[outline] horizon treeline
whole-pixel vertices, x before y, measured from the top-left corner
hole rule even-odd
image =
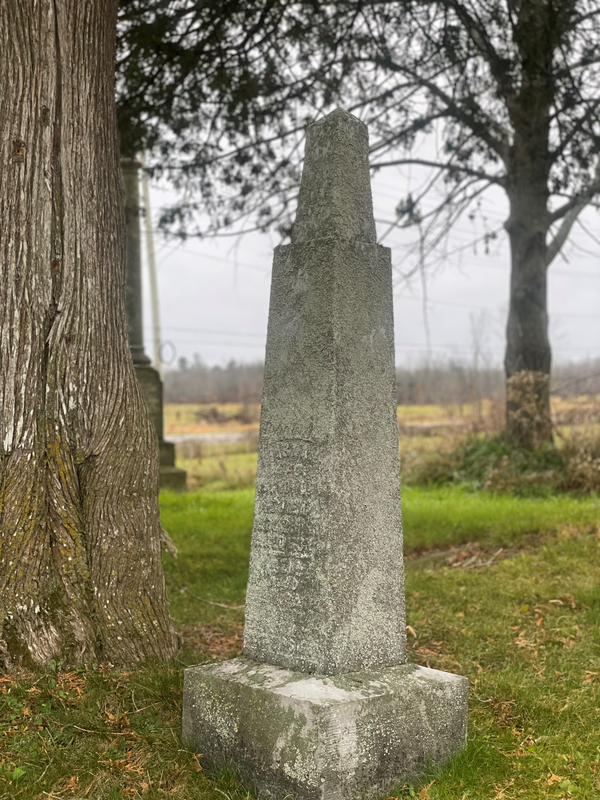
[[[403,405],[470,403],[486,399],[503,400],[505,372],[501,367],[487,367],[475,368],[471,365],[453,360],[448,361],[423,363],[415,367],[401,366],[396,367],[397,403]],[[232,360],[225,366],[209,366],[197,357],[191,363],[181,358],[178,368],[166,371],[164,377],[164,398],[166,403],[260,403],[262,392],[263,362],[244,363]],[[551,392],[563,396],[600,394],[600,358],[581,362],[574,362],[557,365],[553,371]]]

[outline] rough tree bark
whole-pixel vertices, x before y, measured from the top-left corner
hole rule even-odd
[[[176,639],[169,617],[160,557],[156,439],[138,388],[128,345],[124,305],[124,228],[114,100],[114,54],[118,0],[2,0],[0,7],[0,275],[0,396],[2,407],[0,450],[0,641],[4,663],[42,664],[55,657],[70,665],[103,661],[126,665],[152,655],[167,658],[175,652]]]
[[[506,434],[525,448],[532,449],[544,442],[552,442],[552,424],[550,412],[550,390],[551,350],[548,334],[547,291],[547,237],[549,225],[547,175],[536,175],[536,162],[530,149],[538,138],[529,131],[526,136],[516,136],[512,154],[513,163],[509,175],[515,176],[508,187],[510,214],[506,226],[510,241],[511,263],[510,296],[505,359],[506,383]]]
[[[549,151],[550,115],[554,94],[552,63],[556,40],[560,41],[559,22],[552,18],[553,12],[546,0],[536,0],[521,7],[518,26],[513,35],[521,54],[522,74],[518,91],[508,97],[507,104],[514,131],[513,143],[508,156],[506,189],[509,197],[510,213],[506,226],[510,241],[511,257],[510,299],[505,360],[507,397],[506,410],[506,434],[528,450],[544,442],[552,442],[552,424],[550,410],[550,386],[551,350],[548,335],[547,290],[548,251],[547,240],[550,224],[548,204],[551,159]]]

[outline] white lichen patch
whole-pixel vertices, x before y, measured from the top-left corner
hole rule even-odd
[[[320,705],[324,704],[353,702],[363,700],[365,695],[360,691],[354,691],[336,686],[332,680],[315,677],[310,677],[300,680],[295,680],[273,689],[275,693],[301,701],[306,701]]]

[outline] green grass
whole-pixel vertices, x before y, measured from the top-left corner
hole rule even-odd
[[[407,561],[407,614],[411,661],[464,674],[470,679],[469,744],[452,763],[413,786],[398,787],[390,797],[429,800],[594,800],[600,796],[600,550],[598,502],[569,497],[530,499],[477,494],[454,487],[430,490],[409,487],[402,492],[407,551],[478,541],[483,549],[510,544],[512,557],[486,567],[436,566],[428,558]],[[202,762],[180,747],[181,673],[183,666],[239,653],[243,612],[208,604],[205,600],[231,606],[243,604],[251,526],[253,494],[252,490],[162,496],[163,522],[179,548],[178,558],[164,557],[173,618],[185,641],[180,657],[168,665],[148,664],[126,673],[109,668],[63,674],[59,668],[0,679],[0,797],[22,800],[123,800],[129,798],[192,800],[241,800],[248,795],[230,774],[209,775],[200,769]]]
[[[229,605],[244,604],[253,511],[254,491],[248,489],[228,492],[176,494],[168,493],[163,494],[161,518],[164,526],[179,547],[177,560],[166,554],[164,560],[166,581],[169,592],[171,613],[176,625],[195,623],[214,623],[216,617],[231,618],[231,613],[224,609],[204,603],[190,601],[188,594],[182,588],[213,602],[219,602]]]
[[[465,674],[470,679],[469,745],[463,753],[437,776],[427,795],[433,800],[453,800],[463,798],[585,798],[591,800],[600,796],[600,766],[598,746],[600,739],[600,696],[598,678],[600,671],[600,566],[600,542],[597,537],[572,534],[479,572],[452,569],[424,570],[414,563],[407,576],[407,619],[418,638],[412,640],[413,658],[421,663]]]
[[[600,522],[600,500],[596,497],[576,497],[563,494],[551,497],[525,498],[515,496],[477,492],[456,485],[438,488],[404,487],[402,491],[403,522],[406,552],[434,547],[450,546],[476,540],[490,546],[518,544],[531,534],[541,534],[572,526],[579,528],[596,527]]]
[[[177,457],[177,466],[187,472],[187,487],[192,490],[201,489],[205,491],[225,491],[254,486],[256,478],[257,460],[256,447],[249,443],[242,442],[233,444],[203,445],[203,455],[202,459]]]

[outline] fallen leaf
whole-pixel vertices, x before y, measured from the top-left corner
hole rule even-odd
[[[549,786],[555,783],[559,783],[566,779],[565,778],[554,774],[554,773],[550,772],[549,775],[547,783],[548,787]]]
[[[415,630],[411,625],[407,625],[406,628],[407,631],[413,638],[417,638],[417,634]]]
[[[527,648],[531,646],[531,643],[527,640],[524,629],[522,630],[514,641],[515,646],[522,648]]]
[[[505,793],[508,788],[514,784],[515,780],[514,778],[513,778],[503,788],[499,790],[497,794],[494,796],[493,800],[501,800],[505,797]],[[493,787],[496,788],[498,787]]]
[[[199,762],[199,758],[203,755],[201,754],[194,754],[192,757],[192,762],[191,766],[194,771],[199,772],[203,769],[200,763]]]

